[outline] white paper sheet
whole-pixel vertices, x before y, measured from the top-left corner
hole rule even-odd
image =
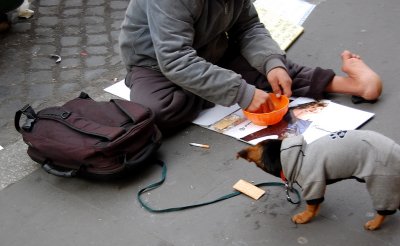
[[[195,124],[210,130],[216,131],[223,134],[251,144],[255,144],[267,138],[276,138],[285,131],[285,126],[280,125],[270,126],[258,126],[246,119],[238,104],[230,107],[217,106],[203,111],[193,122]],[[323,136],[335,131],[356,129],[374,116],[374,113],[368,112],[345,106],[324,99],[323,102],[327,102],[327,106],[319,112],[308,117],[307,120],[311,122],[302,134],[308,144]],[[125,85],[123,80],[105,89],[106,91],[129,101],[130,90]],[[295,107],[299,105],[314,101],[313,99],[305,98],[291,98],[294,100],[290,103],[290,107]],[[0,150],[3,148],[0,145]]]
[[[228,107],[217,105],[212,108],[208,109],[202,111],[198,117],[193,121],[193,123],[201,126],[209,126],[215,123],[230,114],[240,109],[239,105],[235,104],[234,106]]]
[[[262,6],[262,7],[273,11],[277,14],[281,16],[285,19],[295,24],[302,25],[306,19],[311,13],[315,7],[315,5],[301,0],[256,0],[254,4],[256,6]]]
[[[226,116],[212,125],[205,127],[206,128],[254,145],[263,140],[269,138],[275,139],[280,137],[300,134],[296,131],[301,128],[301,133],[304,137],[306,142],[310,143],[321,137],[336,131],[345,130],[351,130],[356,129],[374,116],[374,113],[369,112],[338,104],[328,100],[320,101],[323,106],[319,106],[318,109],[311,107],[292,113],[296,115],[293,122],[289,123],[284,120],[276,125],[270,126],[258,126],[247,120],[243,114],[242,110],[238,110],[232,113],[226,114]],[[297,110],[300,105],[308,104],[316,101],[309,98],[298,98],[292,101],[295,106],[289,110]],[[218,110],[215,107],[209,111]],[[296,129],[295,133],[292,129]]]
[[[122,98],[129,101],[130,99],[130,90],[125,84],[124,80],[122,80],[104,89],[105,91]]]
[[[342,105],[336,103],[330,102],[326,108],[319,113],[312,123],[303,134],[304,137],[307,143],[310,143],[321,137],[337,131],[344,130],[351,130],[356,129],[367,121],[375,115],[372,113],[356,109]]]

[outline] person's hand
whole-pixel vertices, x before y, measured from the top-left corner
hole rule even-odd
[[[252,100],[250,104],[246,109],[246,111],[253,112],[269,112],[275,109],[274,108],[273,102],[272,102],[268,93],[264,91],[259,89],[255,89],[255,92]]]
[[[292,80],[287,72],[284,68],[278,67],[269,71],[267,75],[267,79],[271,86],[274,94],[278,97],[283,94],[289,97],[293,94],[291,88],[292,84]]]

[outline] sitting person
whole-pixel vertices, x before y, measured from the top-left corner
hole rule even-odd
[[[331,69],[311,68],[297,64],[288,59],[262,23],[251,0],[169,0],[159,1],[138,0],[129,2],[119,39],[122,58],[128,72],[124,83],[131,89],[130,100],[147,106],[155,112],[157,124],[163,132],[177,129],[196,118],[202,109],[211,107],[215,104],[230,106],[237,103],[241,108],[254,112],[265,104],[271,110],[273,106],[266,91],[271,91],[278,95],[310,97],[316,99],[322,99],[325,93],[342,93],[356,96],[366,100],[377,100],[381,94],[382,84],[380,77],[370,68],[363,61],[359,56],[347,50],[342,53],[342,69],[348,76],[338,76]]]

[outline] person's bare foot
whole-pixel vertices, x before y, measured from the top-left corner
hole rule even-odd
[[[342,65],[342,71],[348,75],[349,81],[353,83],[359,87],[357,95],[354,95],[361,97],[366,100],[374,100],[378,99],[381,94],[382,90],[382,82],[380,77],[368,66],[362,60],[358,54],[354,54],[347,50],[345,50],[341,55],[343,64]]]

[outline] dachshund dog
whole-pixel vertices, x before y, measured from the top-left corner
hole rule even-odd
[[[387,215],[394,214],[400,207],[400,146],[392,140],[376,132],[364,130],[351,130],[332,133],[320,138],[309,144],[306,143],[302,135],[281,139],[271,139],[265,140],[253,146],[244,149],[237,153],[237,156],[255,164],[266,172],[287,181],[290,187],[296,182],[301,188],[303,198],[307,203],[306,210],[291,217],[294,223],[304,224],[316,216],[324,199],[326,185],[346,179],[355,179],[360,182],[365,182],[368,191],[372,200],[374,209],[378,212],[374,218],[365,224],[364,228],[368,230],[375,230],[379,228]]]

